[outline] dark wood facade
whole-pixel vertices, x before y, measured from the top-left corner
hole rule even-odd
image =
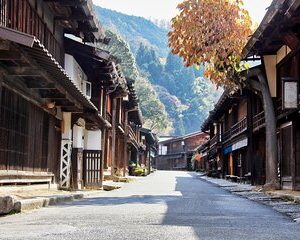
[[[65,64],[65,54],[68,44],[64,40],[64,33],[72,34],[88,42],[101,41],[104,36],[96,18],[91,20],[90,16],[93,12],[91,0],[84,4],[80,1],[75,0],[72,4],[66,4],[62,1],[21,0],[17,1],[0,0],[0,60],[1,64],[0,91],[0,184],[23,183],[57,183],[64,187],[70,188],[71,175],[70,171],[72,142],[76,136],[72,136],[73,125],[80,124],[86,130],[103,125],[97,108],[89,99],[86,92],[82,91],[66,73],[63,68]],[[82,181],[83,166],[78,165],[82,158],[78,157],[75,165],[78,171],[74,174],[76,181]],[[83,123],[79,124],[76,120],[83,116]]]
[[[279,179],[282,189],[299,190],[300,188],[299,125],[299,95],[300,85],[299,81],[300,77],[299,70],[300,55],[299,48],[300,47],[299,24],[300,5],[299,1],[280,1],[274,0],[261,24],[247,44],[243,52],[245,58],[250,60],[254,56],[259,57],[262,65],[255,67],[262,71],[267,82],[275,111],[277,131],[278,163],[277,162]],[[214,142],[213,123],[226,122],[220,127],[224,132],[221,139],[222,149],[220,156],[223,160],[222,171],[224,176],[233,174],[235,176],[242,178],[251,176],[252,183],[258,185],[263,185],[266,180],[267,163],[266,158],[266,125],[265,114],[261,95],[257,91],[242,89],[243,94],[238,94],[238,100],[233,101],[231,100],[223,101],[223,108],[217,104],[216,108],[205,123],[203,127],[211,132],[210,146],[208,149],[203,147],[198,150],[203,153],[211,151]],[[247,146],[239,150],[236,154],[232,154],[226,157],[226,153],[231,150],[226,148],[238,137],[247,137]],[[226,113],[223,118],[221,113],[225,109],[232,109],[231,112],[238,120],[235,125],[230,124],[232,117]],[[244,101],[247,105],[243,111],[239,110]],[[292,88],[286,88],[287,83],[293,83]],[[230,130],[226,131],[228,122]],[[229,96],[222,99],[229,99],[233,96]],[[234,113],[234,107],[238,110]],[[248,113],[244,120],[245,113]],[[290,100],[293,95],[294,99]],[[237,130],[238,134],[234,134]]]
[[[197,132],[190,134],[184,136],[172,138],[171,139],[159,142],[159,151],[155,161],[156,163],[156,168],[159,170],[191,170],[194,168],[194,164],[192,162],[192,157],[195,150],[198,146],[203,144],[206,140],[208,136],[205,132]]]
[[[233,92],[225,91],[216,105],[214,110],[211,112],[209,117],[203,125],[202,130],[210,132],[210,140],[205,146],[199,149],[200,153],[205,156],[207,162],[204,166],[210,175],[221,177],[229,177],[242,179],[252,174],[252,161],[250,153],[252,149],[251,143],[250,145],[252,128],[251,111],[251,93],[246,90],[242,92]]]

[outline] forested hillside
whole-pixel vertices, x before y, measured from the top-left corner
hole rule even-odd
[[[130,16],[111,10],[99,7],[96,7],[96,11],[100,18],[103,25],[115,32],[122,35],[130,45],[133,52],[135,55],[141,42],[144,45],[150,46],[156,50],[162,56],[166,56],[169,52],[167,45],[168,45],[166,36],[168,31],[165,29],[159,27],[150,21],[142,17]]]
[[[180,58],[172,54],[167,46],[167,30],[160,28],[150,21],[140,17],[130,16],[110,10],[97,7],[96,10],[103,25],[108,29],[107,35],[113,39],[108,49],[114,54],[120,51],[114,51],[114,48],[122,48],[123,52],[122,56],[117,56],[121,61],[126,76],[131,78],[136,79],[136,87],[143,113],[148,127],[157,128],[157,131],[164,133],[170,132],[177,135],[185,134],[199,130],[202,123],[205,119],[212,108],[214,103],[220,94],[210,82],[203,78],[203,68],[197,69],[193,67],[186,68]]]

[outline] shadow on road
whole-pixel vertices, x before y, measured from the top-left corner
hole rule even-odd
[[[216,186],[198,178],[196,173],[192,173],[176,172],[172,177],[176,179],[175,189],[167,189],[166,192],[171,194],[159,195],[159,192],[154,191],[147,195],[140,195],[118,196],[114,197],[108,196],[98,197],[61,205],[62,208],[68,205],[77,207],[98,206],[110,206],[118,208],[122,205],[121,211],[126,208],[125,215],[129,208],[129,214],[139,214],[139,208],[140,206],[142,210],[140,214],[145,214],[145,216],[158,208],[162,210],[155,211],[156,219],[161,219],[159,225],[173,229],[178,234],[178,239],[207,239],[211,240],[218,239],[242,240],[265,239],[296,239],[300,231],[300,227],[289,221],[281,215],[267,207],[256,203],[231,194],[224,190]],[[157,220],[150,220],[145,226],[153,227],[157,224]],[[137,212],[130,212],[133,208],[138,210]],[[131,218],[128,218],[128,224],[131,224]],[[131,204],[138,204],[131,208]],[[289,227],[282,227],[283,224]],[[286,238],[287,235],[292,238]],[[109,208],[108,212],[112,211]]]

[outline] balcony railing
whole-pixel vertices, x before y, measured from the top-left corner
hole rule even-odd
[[[137,141],[137,137],[135,132],[130,125],[127,126],[128,130],[128,133],[129,137],[136,141]]]
[[[112,123],[112,116],[107,110],[106,112],[106,118],[109,123]]]
[[[230,139],[240,134],[246,130],[247,128],[247,118],[245,117],[240,121],[235,124],[227,131],[222,135],[222,141],[225,142]]]
[[[255,115],[254,114],[253,121],[253,130],[255,131],[262,127],[265,123],[265,116],[264,111],[263,111],[259,113]]]
[[[53,34],[42,19],[28,1],[29,0],[20,0],[16,1],[10,0],[0,0],[0,26],[3,26],[9,28],[31,35],[35,36],[45,47],[57,61],[61,64],[63,63],[63,52],[61,46],[55,38]]]
[[[220,138],[219,134],[216,134],[215,136],[211,138],[210,142],[210,146],[213,146],[219,143],[220,142]]]

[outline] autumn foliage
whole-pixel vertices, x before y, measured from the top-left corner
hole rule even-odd
[[[241,63],[241,52],[252,32],[251,28],[252,24],[248,11],[243,10],[243,0],[186,0],[177,6],[180,12],[177,16],[172,19],[172,29],[169,35],[169,45],[174,53],[182,57],[187,66],[206,64],[205,75],[219,86],[231,86],[242,83],[238,73],[247,67]]]

